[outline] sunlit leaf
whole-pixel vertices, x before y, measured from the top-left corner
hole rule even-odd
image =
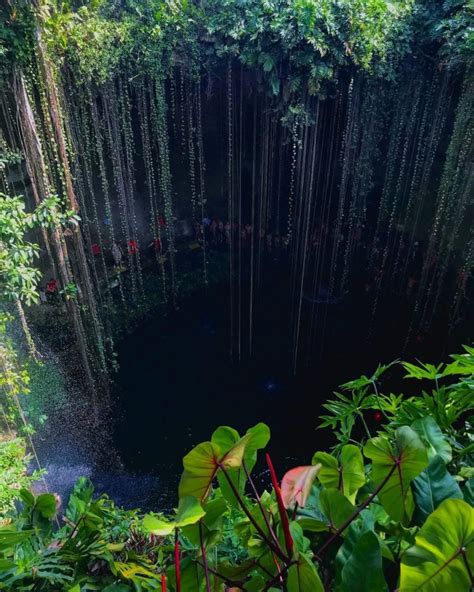
[[[400,521],[410,518],[414,508],[410,482],[422,472],[428,464],[428,456],[425,447],[417,433],[408,426],[397,428],[393,444],[386,436],[379,436],[368,441],[364,448],[364,454],[372,460],[371,478],[375,487],[382,487],[378,495],[381,502],[387,512],[393,520]]]
[[[444,501],[428,518],[416,537],[416,544],[405,552],[402,558],[399,592],[413,592],[417,591],[430,592],[448,591],[467,592],[471,589],[472,583],[469,571],[474,573],[474,509],[462,500],[450,499]]]

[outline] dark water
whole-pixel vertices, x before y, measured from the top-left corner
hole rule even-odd
[[[156,507],[173,505],[182,468],[181,459],[195,445],[210,438],[214,429],[220,425],[229,425],[244,433],[247,428],[260,421],[268,423],[272,434],[269,449],[280,472],[299,463],[310,463],[313,452],[330,447],[335,441],[330,430],[316,430],[324,402],[338,385],[363,373],[370,375],[379,363],[391,361],[400,355],[409,322],[408,305],[396,295],[384,301],[381,318],[371,338],[367,340],[367,326],[370,319],[372,300],[358,287],[340,301],[321,305],[320,325],[316,332],[316,346],[309,365],[305,365],[304,355],[296,375],[292,373],[289,340],[288,304],[284,273],[270,273],[261,292],[266,295],[256,307],[252,358],[247,357],[247,315],[243,315],[242,359],[238,360],[234,325],[234,356],[230,356],[230,326],[228,285],[219,286],[206,294],[199,291],[179,310],[164,318],[155,317],[142,323],[137,330],[123,341],[118,350],[120,369],[116,382],[118,416],[114,434],[114,442],[126,470],[142,476],[157,476],[157,488],[147,493],[147,503]],[[429,335],[416,343],[416,352],[426,360],[440,359],[448,346],[441,322],[431,327]],[[398,385],[400,375],[389,372],[384,380]],[[370,413],[366,421],[375,427],[375,420]],[[323,312],[326,320],[322,334]]]
[[[146,509],[171,509],[176,503],[182,457],[195,445],[210,438],[214,429],[220,425],[229,425],[242,432],[259,421],[269,424],[272,435],[269,450],[280,475],[293,465],[309,463],[314,452],[331,446],[336,441],[330,430],[316,430],[323,403],[341,383],[364,374],[370,375],[380,362],[388,362],[401,356],[408,329],[413,302],[407,294],[387,293],[381,302],[372,333],[368,335],[372,309],[372,297],[366,293],[363,278],[353,283],[350,292],[337,299],[328,299],[324,288],[318,293],[318,317],[311,356],[302,351],[297,373],[293,375],[289,305],[289,268],[279,260],[267,265],[255,302],[252,358],[248,353],[248,284],[242,284],[242,322],[241,357],[238,361],[238,315],[234,315],[234,351],[231,357],[229,286],[223,282],[205,291],[198,285],[175,312],[150,314],[133,332],[116,345],[120,369],[115,379],[111,395],[111,411],[96,416],[93,403],[72,395],[66,406],[48,410],[49,420],[36,438],[42,462],[49,472],[48,481],[51,488],[65,495],[79,475],[92,478],[98,492],[106,492],[121,505]],[[467,332],[446,334],[446,318],[439,314],[424,335],[414,335],[414,342],[403,355],[409,358],[416,356],[426,361],[438,361],[460,348]],[[398,391],[401,374],[399,370],[386,374],[379,389]],[[305,296],[302,312],[307,313],[314,307],[312,297]],[[302,332],[303,340],[308,333],[309,317],[303,313]],[[257,473],[266,482],[265,467],[257,465]],[[376,428],[375,418],[369,413],[366,418],[368,425]]]

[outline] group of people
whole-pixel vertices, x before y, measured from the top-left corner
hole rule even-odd
[[[276,249],[285,248],[289,245],[290,237],[267,231],[264,227],[254,228],[251,224],[247,223],[239,224],[235,222],[225,221],[219,218],[205,218],[200,222],[195,223],[195,238],[200,241],[205,238],[207,244],[214,247],[230,247],[232,242],[235,248],[249,249],[252,245],[257,248],[263,246],[269,253]]]
[[[253,226],[247,222],[240,224],[216,217],[206,217],[201,221],[188,222],[184,221],[176,221],[175,229],[181,225],[187,228],[185,233],[177,233],[177,242],[187,239],[196,248],[205,241],[208,247],[223,250],[230,248],[248,250],[252,247],[270,253],[287,250],[291,242],[291,235],[282,235],[260,226]],[[167,250],[166,229],[167,221],[161,213],[156,219],[155,230],[157,235],[147,241],[144,248],[135,238],[130,238],[124,245],[114,241],[104,254],[101,245],[96,243],[91,244],[91,253],[93,257],[103,256],[108,263],[114,266],[116,270],[122,271],[126,269],[125,261],[130,257],[140,256],[145,263],[157,257],[165,257]],[[384,247],[378,239],[373,240],[373,233],[363,224],[355,227],[352,232],[352,240],[359,253],[363,252],[362,275],[365,276],[364,290],[369,295],[388,272],[383,262],[385,257]],[[406,275],[406,297],[411,298],[416,291],[422,269],[434,268],[437,262],[436,255],[424,253],[418,240],[413,242],[408,249],[402,233],[394,243],[399,246],[400,252],[391,254],[392,260],[395,255]],[[335,227],[331,227],[327,224],[322,223],[315,225],[307,237],[307,248],[313,252],[318,252],[324,244],[327,248],[326,256],[330,256],[331,249],[335,245],[344,243],[346,237]],[[40,301],[54,303],[58,301],[59,293],[59,283],[52,277],[40,291]],[[459,289],[465,284],[468,278],[464,269],[457,274],[456,282]],[[366,263],[369,251],[372,264],[368,270]]]

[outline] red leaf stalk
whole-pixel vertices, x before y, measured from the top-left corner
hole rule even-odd
[[[161,592],[167,592],[166,576],[164,572],[163,571],[161,578]]]
[[[175,564],[176,586],[176,592],[181,592],[181,579],[180,556],[180,547],[179,542],[178,533],[176,530],[175,535],[175,541],[174,554]]]
[[[285,543],[286,548],[289,558],[291,558],[293,554],[293,540],[290,531],[289,520],[283,501],[280,488],[272,462],[268,453],[267,452],[266,457],[267,464],[270,472],[272,483],[276,496],[282,525],[284,533]]]

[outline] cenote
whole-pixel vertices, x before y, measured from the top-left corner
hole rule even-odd
[[[0,589],[44,591],[300,592],[467,591],[473,588],[474,455],[472,449],[474,362],[474,109],[473,14],[469,1],[299,0],[7,0],[0,9]]]

